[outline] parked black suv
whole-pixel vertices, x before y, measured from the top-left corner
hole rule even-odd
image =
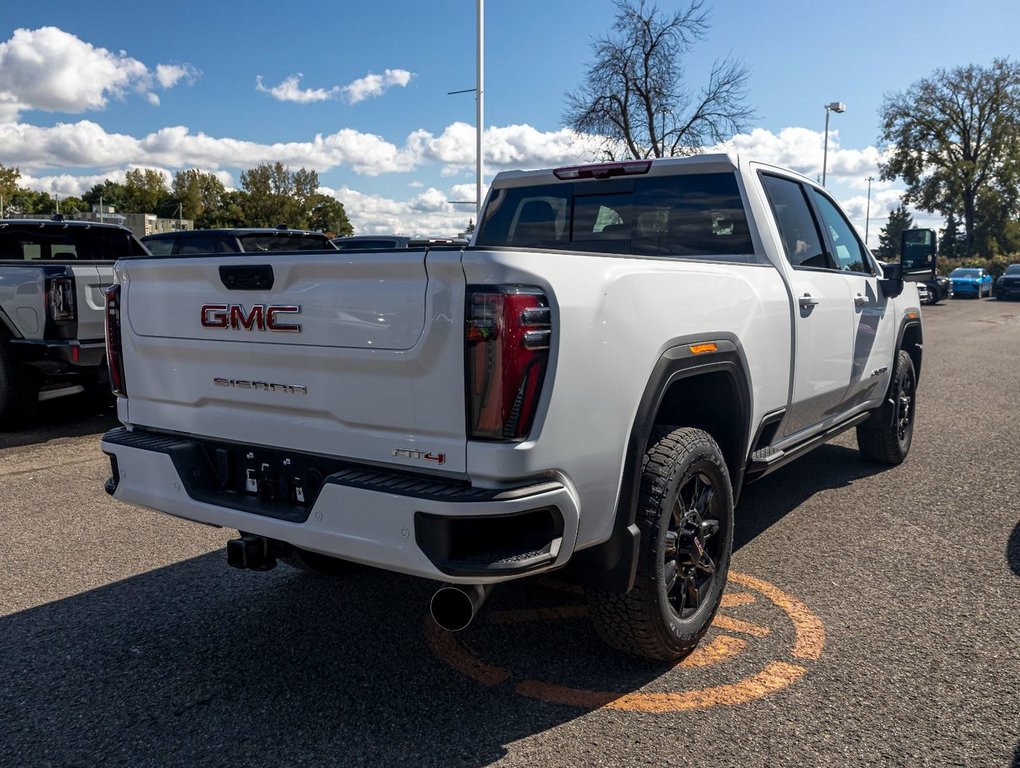
[[[143,237],[142,242],[152,254],[158,256],[253,252],[286,251],[336,250],[325,233],[278,227],[274,228],[248,228],[189,230],[154,234]]]
[[[1002,300],[1010,298],[1020,297],[1020,263],[1008,265],[1003,273],[997,280],[995,284],[995,295],[997,299]]]

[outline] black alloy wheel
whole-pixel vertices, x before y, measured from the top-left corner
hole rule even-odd
[[[729,471],[718,443],[704,430],[686,427],[661,427],[656,430],[644,458],[636,520],[641,535],[634,587],[627,593],[612,592],[589,586],[586,590],[592,620],[601,638],[610,646],[630,655],[653,660],[676,661],[691,653],[710,626],[721,600],[726,583],[733,540],[733,494]]]

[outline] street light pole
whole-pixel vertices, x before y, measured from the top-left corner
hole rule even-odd
[[[871,188],[873,177],[867,177],[868,187],[866,213],[866,222],[865,245],[867,248],[870,222],[870,206]]]
[[[477,58],[476,81],[476,181],[476,227],[480,217],[482,201],[482,187],[484,171],[483,141],[484,125],[484,0],[477,0]]]
[[[845,112],[846,106],[840,102],[833,102],[825,105],[825,121],[823,159],[822,184],[823,188],[826,184],[827,158],[827,149],[829,130],[829,121],[830,111],[841,113]]]

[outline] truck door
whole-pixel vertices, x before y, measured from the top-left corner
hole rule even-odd
[[[853,304],[852,351],[852,364],[849,383],[843,398],[843,409],[847,410],[854,406],[883,396],[890,380],[893,356],[895,319],[888,315],[888,300],[879,289],[877,268],[853,227],[835,203],[819,189],[812,188],[811,193],[823,230],[841,273],[848,286]]]
[[[800,432],[829,419],[841,411],[852,372],[854,335],[852,303],[847,277],[837,268],[818,223],[805,186],[793,179],[762,173],[761,179],[774,215],[787,260],[792,268],[789,272],[793,297],[793,315],[794,355],[792,395],[783,430],[784,436]]]

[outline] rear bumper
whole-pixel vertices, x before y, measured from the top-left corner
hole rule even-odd
[[[29,365],[49,376],[85,373],[89,374],[97,372],[103,366],[105,358],[105,342],[101,340],[82,341],[78,340],[39,340],[15,339],[10,341],[10,348],[17,362]]]
[[[113,476],[105,488],[117,499],[204,524],[235,529],[338,558],[421,577],[457,583],[495,583],[560,567],[571,557],[577,534],[579,510],[574,493],[563,483],[546,479],[502,489],[482,489],[458,482],[351,465],[326,475],[312,503],[302,507],[266,503],[255,494],[217,491],[213,481],[201,484],[203,447],[200,440],[120,429],[105,434],[101,449],[111,457]]]

